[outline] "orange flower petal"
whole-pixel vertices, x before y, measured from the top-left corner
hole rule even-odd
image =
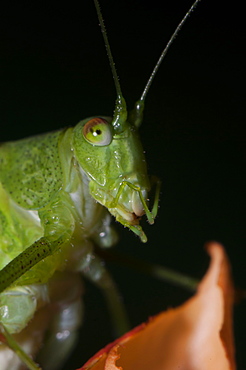
[[[99,352],[79,370],[134,370],[138,369],[145,370],[167,370],[171,369],[188,370],[235,370],[233,335],[232,330],[232,309],[234,294],[230,276],[230,266],[222,246],[217,243],[211,243],[206,247],[211,257],[211,262],[208,270],[198,288],[196,295],[178,308],[171,309],[156,316],[147,323],[139,326],[109,345]]]

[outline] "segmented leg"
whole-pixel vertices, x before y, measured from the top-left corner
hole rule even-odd
[[[126,332],[129,328],[129,324],[127,316],[121,297],[113,280],[111,276],[105,267],[103,262],[98,256],[94,256],[91,260],[89,266],[83,269],[83,275],[93,282],[97,286],[100,288],[106,300],[107,305],[110,312],[112,322],[116,335],[119,336]]]

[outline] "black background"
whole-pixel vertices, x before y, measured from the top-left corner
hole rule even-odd
[[[231,261],[236,286],[246,289],[245,274],[245,144],[245,35],[244,3],[240,1],[235,5],[218,0],[203,0],[189,19],[171,48],[148,95],[144,123],[140,130],[146,152],[150,173],[159,176],[163,182],[159,213],[154,226],[148,226],[144,219],[142,223],[150,240],[144,245],[129,231],[117,224],[121,240],[116,248],[123,253],[167,266],[181,272],[200,278],[206,270],[209,261],[202,247],[207,240],[218,240],[224,244]],[[92,1],[82,1],[80,5],[73,1],[57,5],[37,1],[33,2],[9,2],[0,8],[0,86],[1,96],[0,119],[0,141],[12,140],[76,124],[79,120],[92,115],[111,115],[114,108],[115,91],[94,7]],[[133,0],[124,1],[102,0],[101,5],[124,96],[130,109],[139,97],[150,73],[163,47],[191,4],[188,0],[165,1],[161,2]],[[121,266],[109,264],[109,268],[114,276],[123,295],[132,324],[136,325],[162,310],[182,303],[189,295],[183,290],[157,281]],[[80,366],[96,351],[112,339],[108,315],[102,298],[95,288],[86,282],[85,307],[85,324],[81,332],[81,340],[76,350],[64,369],[69,370]],[[235,333],[238,369],[246,368],[245,342],[246,338],[245,301],[235,307]]]

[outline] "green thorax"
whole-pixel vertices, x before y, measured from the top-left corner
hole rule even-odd
[[[63,134],[63,130],[38,136],[28,138],[14,142],[8,142],[0,145],[0,181],[9,195],[17,204],[26,209],[39,209],[47,204],[62,186],[62,172],[59,155],[58,147],[60,138]]]

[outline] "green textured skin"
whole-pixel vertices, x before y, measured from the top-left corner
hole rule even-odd
[[[6,190],[11,198],[20,206],[26,209],[40,209],[50,202],[52,198],[62,187],[62,173],[58,150],[58,143],[62,132],[58,131],[44,135],[25,139],[19,141],[2,144],[0,148],[0,180],[3,186]]]

